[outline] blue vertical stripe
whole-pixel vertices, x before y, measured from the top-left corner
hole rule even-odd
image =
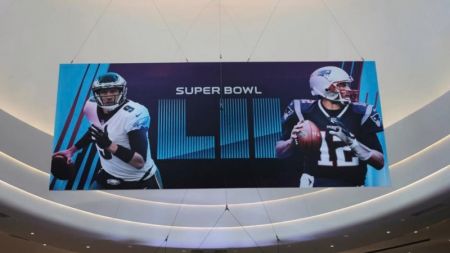
[[[158,102],[159,127],[157,132],[158,134],[158,142],[157,159],[209,159],[215,159],[214,146],[214,136],[187,136],[186,100],[182,99],[165,99]]]
[[[87,179],[84,185],[83,189],[88,190],[86,189],[90,189],[91,183],[92,185],[93,178],[95,171],[96,166],[99,161],[99,157],[100,156],[96,155],[93,160]]]
[[[350,76],[353,76],[354,67],[355,63],[356,62],[352,61],[350,72],[350,74],[349,72]]]
[[[60,67],[60,72],[58,88],[57,107],[56,112],[55,129],[55,133],[53,141],[53,145],[55,146],[68,115],[69,111],[77,90],[81,86],[80,96],[75,107],[74,115],[69,125],[67,133],[63,138],[61,149],[67,149],[71,137],[74,133],[76,124],[78,117],[82,112],[86,98],[87,98],[86,94],[90,94],[90,90],[92,83],[98,76],[107,72],[110,65],[106,64],[92,65],[92,67],[88,64],[62,64]],[[87,119],[83,117],[80,125],[79,130],[76,134],[75,141],[79,140],[84,134],[89,125],[89,123]],[[68,181],[62,180],[57,180],[53,189],[56,190],[61,190],[66,188]],[[84,171],[86,166],[90,166],[90,164],[82,164],[78,170],[79,171]],[[86,69],[87,71],[86,76],[83,82],[81,83],[82,78]]]
[[[86,166],[86,163],[88,159],[90,151],[93,145],[89,145],[87,150],[86,153],[85,157],[83,157],[83,159],[79,169],[77,173],[76,177],[72,186],[72,190],[76,190],[80,182],[80,180],[82,176]]]
[[[367,99],[369,104],[375,104],[378,90],[378,84],[376,72],[376,66],[374,61],[364,61],[363,64],[363,70],[361,76],[360,100]],[[387,156],[386,145],[384,137],[384,132],[377,135],[382,146],[384,152],[385,162],[385,167],[380,170],[376,170],[372,167],[368,165],[368,171],[366,177],[366,186],[387,186],[391,185],[389,174],[388,161]],[[376,108],[376,109],[382,119],[381,105]],[[363,97],[366,96],[366,98]]]
[[[267,98],[263,99],[253,99],[253,108],[254,112],[253,116],[254,126],[255,154],[255,158],[276,158],[275,151],[275,146],[279,136],[281,133],[281,120],[279,115],[280,109],[280,100],[277,98]]]
[[[223,108],[220,112],[220,123],[221,127],[220,132],[221,158],[229,159],[242,158],[249,158],[249,135],[247,109],[247,103],[246,99],[221,99],[221,103]]]

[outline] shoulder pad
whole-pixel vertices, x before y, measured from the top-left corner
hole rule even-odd
[[[311,104],[315,102],[317,100],[305,99],[300,99],[301,103],[307,104]]]
[[[130,101],[124,105],[123,110],[130,112],[128,115],[130,116],[128,117],[144,117],[149,115],[148,109],[144,106],[136,102]]]
[[[366,114],[367,108],[370,106],[364,103],[352,103],[352,111],[358,114],[362,114],[362,115]],[[370,107],[372,107],[371,105]]]
[[[295,114],[294,101],[294,100],[290,102],[286,107],[283,114],[283,120],[287,120],[289,118],[293,115]]]
[[[304,99],[300,99],[301,111],[304,112],[308,112],[312,107],[312,106],[316,100]]]

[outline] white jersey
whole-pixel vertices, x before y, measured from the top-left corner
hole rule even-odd
[[[83,112],[92,125],[93,124],[104,130],[104,129],[107,124],[108,136],[113,143],[117,144],[129,149],[130,145],[128,136],[128,132],[142,128],[149,128],[150,122],[150,117],[147,108],[140,104],[132,101],[126,102],[110,119],[105,122],[100,122],[97,112],[97,103],[91,99],[86,102]],[[146,162],[142,169],[138,169],[116,157],[109,152],[102,149],[97,146],[101,164],[103,169],[110,174],[125,181],[137,181],[141,179],[148,170],[150,170],[150,177],[156,172],[156,167],[150,153],[150,145],[148,144]],[[146,141],[148,141],[148,132]]]

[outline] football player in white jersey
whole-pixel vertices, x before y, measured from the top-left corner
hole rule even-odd
[[[125,79],[116,73],[110,72],[100,76],[93,82],[92,87],[93,96],[85,104],[83,111],[91,125],[85,135],[74,145],[68,149],[57,153],[65,155],[69,162],[75,152],[88,146],[90,142],[94,141],[96,145],[102,167],[96,176],[95,180],[91,186],[92,189],[159,189],[163,188],[159,171],[151,156],[148,135],[148,131],[150,124],[150,116],[146,107],[126,98],[127,89]]]

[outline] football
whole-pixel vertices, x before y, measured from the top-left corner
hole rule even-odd
[[[311,121],[307,120],[306,119],[303,123],[303,130],[297,135],[297,139],[296,142],[300,147],[303,151],[307,152],[318,151],[320,148],[322,141],[322,139],[320,131],[316,124]]]
[[[57,154],[52,157],[51,166],[51,173],[57,178],[63,180],[68,180],[74,177],[75,175],[75,167],[72,163],[68,163],[67,158],[67,157],[61,154]]]

